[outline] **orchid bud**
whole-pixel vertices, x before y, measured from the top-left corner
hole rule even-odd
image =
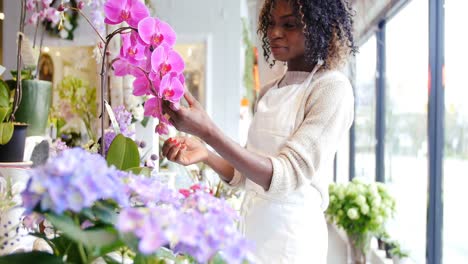
[[[60,4],[57,8],[57,9],[59,12],[63,12],[65,10],[65,6],[62,4]]]
[[[78,9],[82,10],[84,7],[85,3],[82,1],[81,0],[78,4]]]
[[[150,156],[150,159],[154,161],[157,160],[158,160],[159,157],[157,156],[159,155],[153,154]]]

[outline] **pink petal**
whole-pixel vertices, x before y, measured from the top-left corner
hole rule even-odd
[[[131,15],[128,24],[133,27],[137,27],[139,22],[143,19],[149,16],[149,12],[145,4],[139,0],[129,0],[130,6],[130,10],[129,10]]]
[[[123,59],[119,59],[112,64],[112,66],[114,70],[114,74],[117,76],[124,76],[132,73],[132,67],[127,61]]]
[[[158,21],[154,18],[150,17],[147,17],[143,19],[138,23],[138,31],[140,38],[148,45],[152,44],[151,43],[151,38],[154,34],[157,22]]]
[[[155,72],[159,72],[159,69],[162,63],[163,64],[165,62],[166,58],[166,53],[163,45],[159,46],[153,51],[153,52],[151,56],[151,62],[152,70]]]
[[[161,33],[164,37],[164,40],[168,45],[172,47],[175,44],[176,40],[176,34],[175,32],[169,24],[163,21],[159,21],[161,22],[158,24],[160,35]]]
[[[150,85],[148,80],[147,80],[146,76],[141,76],[143,77],[136,78],[133,84],[134,89],[133,90],[133,94],[136,96],[140,96],[149,94]]]
[[[160,103],[160,99],[156,97],[152,97],[145,102],[144,109],[144,115],[147,116],[151,116],[155,117],[159,119],[162,115]]]
[[[161,122],[156,126],[155,131],[156,133],[160,135],[167,135],[169,132],[168,128],[166,124],[162,122]]]
[[[127,0],[109,0],[104,4],[105,22],[105,23],[110,24],[117,24],[122,23],[123,19],[121,15],[122,10],[124,10],[126,6]]]
[[[162,79],[160,84],[160,88],[158,92],[158,96],[163,99],[165,91],[171,89],[171,79],[170,75],[165,75]]]
[[[171,85],[172,90],[174,93],[172,97],[168,99],[173,103],[178,103],[183,95],[184,95],[184,87],[177,78],[171,78],[172,87]]]
[[[173,51],[170,51],[167,57],[167,63],[171,65],[171,71],[173,72],[182,73],[185,67],[184,61],[183,60],[181,56],[175,50],[171,50]]]

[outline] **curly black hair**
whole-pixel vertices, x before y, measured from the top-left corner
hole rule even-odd
[[[324,62],[323,66],[326,68],[336,68],[342,65],[346,60],[349,54],[354,55],[357,51],[354,41],[353,32],[353,14],[348,0],[265,0],[259,18],[258,33],[261,39],[265,60],[269,62],[271,52],[270,45],[267,35],[268,28],[272,19],[271,14],[271,10],[277,1],[287,1],[291,4],[294,11],[300,18],[306,40],[305,56],[308,63],[315,64],[320,60]],[[274,66],[275,60],[270,62],[270,66]]]

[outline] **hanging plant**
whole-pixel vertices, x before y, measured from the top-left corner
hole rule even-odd
[[[47,20],[43,22],[46,30],[51,36],[55,36],[63,39],[72,40],[74,39],[74,32],[78,26],[78,22],[79,14],[77,10],[78,4],[76,0],[70,0],[68,5],[74,8],[69,8],[61,13],[62,17],[62,22],[58,24]],[[59,0],[54,0],[50,6],[53,7],[57,7],[62,2]]]

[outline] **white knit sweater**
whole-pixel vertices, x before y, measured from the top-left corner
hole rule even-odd
[[[354,115],[354,98],[352,88],[347,77],[338,71],[319,71],[314,76],[307,94],[300,94],[296,96],[306,96],[305,104],[300,106],[296,122],[297,129],[288,138],[284,146],[277,155],[269,157],[273,165],[273,174],[271,184],[267,194],[281,196],[306,184],[310,184],[318,190],[322,197],[322,206],[325,210],[328,205],[328,185],[331,179],[327,179],[320,174],[321,169],[332,165],[334,156],[341,141],[346,135],[352,123]],[[287,72],[277,89],[282,89],[281,86],[296,83],[303,83],[309,72]],[[234,178],[229,184],[233,186],[242,186],[245,182],[245,177],[235,170]],[[260,96],[266,94],[273,86],[275,82],[273,82],[262,89]]]

